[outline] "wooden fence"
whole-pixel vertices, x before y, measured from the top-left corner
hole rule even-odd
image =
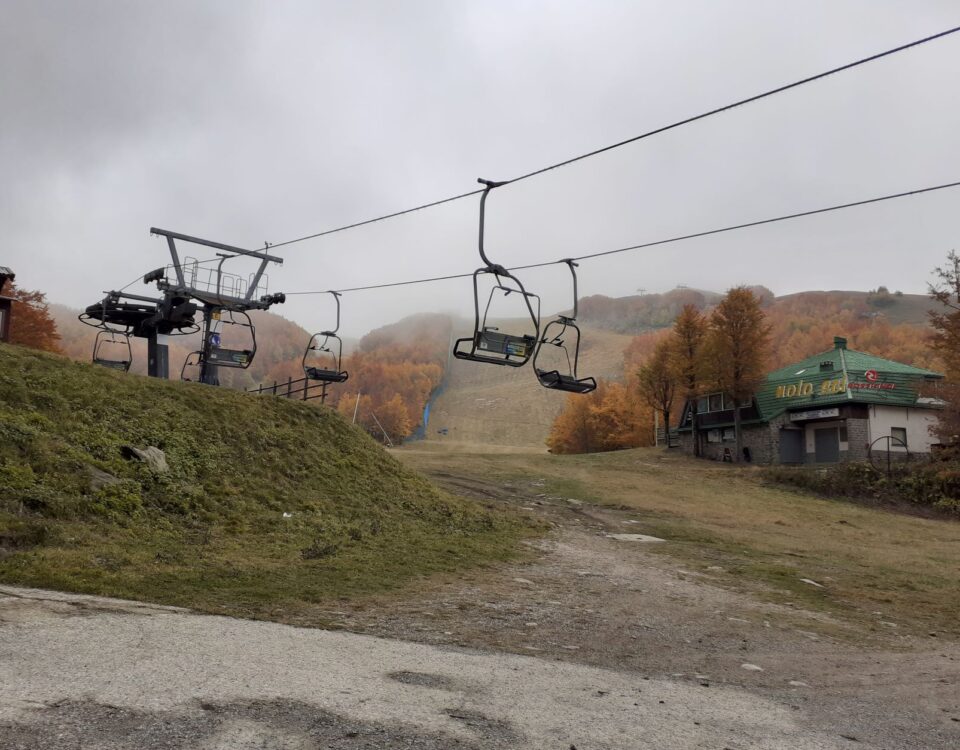
[[[247,389],[247,393],[268,394],[276,396],[306,401],[318,398],[324,403],[327,393],[327,383],[313,381],[306,377],[295,380],[288,376],[287,382],[274,381],[272,385],[261,384],[256,388]]]

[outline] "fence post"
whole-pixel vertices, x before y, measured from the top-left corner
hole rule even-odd
[[[277,385],[277,381],[275,380],[272,387],[272,395],[276,395]]]
[[[288,376],[286,397],[290,399],[291,393],[292,376]]]

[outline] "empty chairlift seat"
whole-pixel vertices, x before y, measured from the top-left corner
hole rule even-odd
[[[342,368],[342,341],[337,334],[340,322],[340,293],[333,291],[329,291],[336,303],[336,325],[333,330],[320,332],[311,337],[302,359],[302,366],[306,378],[323,383],[344,383],[350,375]]]
[[[473,273],[473,290],[475,313],[475,322],[472,336],[459,339],[454,344],[453,354],[457,358],[476,362],[516,367],[524,366],[535,353],[539,336],[539,296],[526,291],[521,281],[502,266],[494,263],[486,256],[484,246],[485,204],[490,191],[503,183],[494,182],[480,179],[480,183],[485,185],[480,204],[479,235],[479,254],[485,265]],[[499,327],[491,324],[491,310],[496,301],[498,308],[502,300],[515,294],[522,300],[524,317],[530,320],[529,331],[501,331]],[[481,280],[486,276],[493,276],[494,282],[481,313]]]
[[[540,384],[549,389],[572,393],[586,394],[596,389],[597,385],[593,377],[579,378],[577,372],[581,332],[575,321],[578,310],[576,264],[571,258],[562,262],[567,264],[572,276],[574,302],[571,316],[560,315],[545,326],[534,357],[534,369]],[[553,355],[552,360],[561,363],[555,367],[544,364],[547,353]]]

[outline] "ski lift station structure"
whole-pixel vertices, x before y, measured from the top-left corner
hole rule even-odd
[[[80,316],[80,320],[99,329],[94,349],[94,362],[118,369],[129,369],[129,361],[103,356],[98,356],[104,343],[119,336],[136,336],[148,339],[148,376],[169,378],[169,363],[166,336],[201,331],[201,349],[195,353],[200,369],[200,382],[214,385],[219,384],[218,367],[249,367],[256,353],[255,329],[249,317],[249,310],[265,310],[286,300],[284,293],[268,294],[266,288],[266,270],[271,263],[282,264],[282,258],[260,251],[253,251],[157,228],[151,228],[150,234],[165,237],[171,257],[171,265],[154,270],[143,277],[144,284],[155,282],[163,296],[157,298],[117,291],[107,292],[103,300],[88,307]],[[201,278],[200,261],[187,257],[181,260],[176,241],[214,248],[218,259],[216,269],[202,269],[208,271],[207,279]],[[222,325],[234,325],[249,332],[250,346],[239,349],[223,348],[218,328]],[[224,263],[241,256],[260,259],[258,269],[246,279],[223,270]],[[194,319],[201,310],[203,315],[199,323]]]

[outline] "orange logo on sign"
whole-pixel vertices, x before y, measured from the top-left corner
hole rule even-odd
[[[878,374],[876,370],[871,369],[865,372],[865,377],[867,381],[871,382],[875,382],[878,378]]]

